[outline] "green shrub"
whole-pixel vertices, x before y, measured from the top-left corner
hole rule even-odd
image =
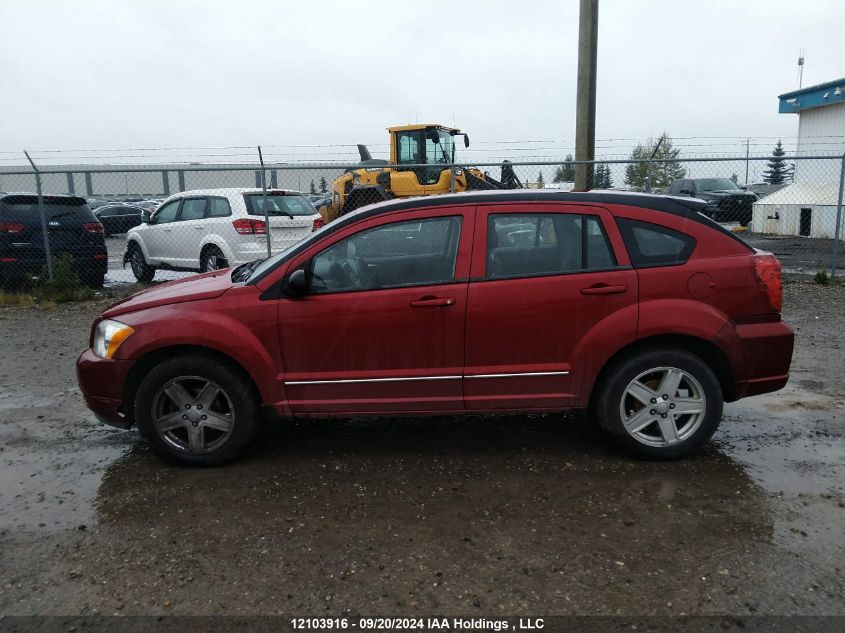
[[[82,282],[78,273],[74,258],[68,254],[63,254],[52,258],[53,280],[49,281],[47,266],[43,268],[32,289],[32,296],[39,301],[53,301],[59,303],[89,300],[95,296],[93,290]]]

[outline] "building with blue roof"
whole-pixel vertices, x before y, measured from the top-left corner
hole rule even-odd
[[[763,233],[828,238],[834,238],[842,158],[845,153],[845,77],[779,95],[779,113],[798,114],[798,138],[793,183],[755,203],[751,229]],[[831,159],[810,158],[830,155]]]

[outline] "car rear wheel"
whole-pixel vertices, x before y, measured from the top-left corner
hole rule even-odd
[[[236,458],[253,438],[259,420],[260,402],[253,385],[242,373],[217,358],[197,355],[170,359],[161,363],[148,373],[139,386],[134,403],[135,420],[141,433],[156,453],[167,461],[180,465],[195,466],[209,466],[221,464]]]
[[[602,429],[612,442],[628,454],[636,458],[664,460],[681,458],[697,450],[710,439],[717,428],[722,415],[723,397],[719,382],[712,369],[698,356],[684,350],[653,350],[626,358],[612,367],[604,379],[596,395],[593,408]]]
[[[155,273],[155,268],[148,265],[139,246],[133,246],[132,251],[129,258],[132,271],[137,281],[147,283],[153,280]]]
[[[218,247],[207,247],[203,252],[201,257],[200,268],[202,272],[208,272],[228,268],[229,266],[228,261]]]

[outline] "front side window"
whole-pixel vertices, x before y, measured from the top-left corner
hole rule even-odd
[[[560,274],[615,267],[616,262],[603,228],[597,217],[577,214],[493,214],[488,216],[486,277],[494,278]]]
[[[311,266],[311,288],[314,293],[327,293],[370,290],[442,283],[453,281],[458,248],[462,217],[456,216],[397,222],[367,229],[334,244],[314,257]]]
[[[192,198],[184,200],[181,211],[180,220],[185,221],[202,219],[205,216],[206,198]]]
[[[175,221],[181,200],[175,200],[168,203],[161,207],[155,214],[153,218],[153,224],[161,224],[170,223]]]
[[[696,243],[695,239],[690,236],[660,225],[623,218],[618,218],[617,222],[633,266],[638,267],[661,266],[682,264],[686,262],[694,249]]]

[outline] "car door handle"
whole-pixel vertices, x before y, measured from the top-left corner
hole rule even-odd
[[[201,225],[196,225],[194,226],[195,230],[204,230],[205,227]]]
[[[172,232],[172,229],[170,228],[164,228],[164,231],[167,232]]]
[[[590,295],[596,295],[619,294],[627,292],[627,285],[617,285],[597,284],[593,286],[581,289],[581,294]]]
[[[454,305],[456,302],[455,298],[424,297],[410,302],[410,307],[446,307]]]

